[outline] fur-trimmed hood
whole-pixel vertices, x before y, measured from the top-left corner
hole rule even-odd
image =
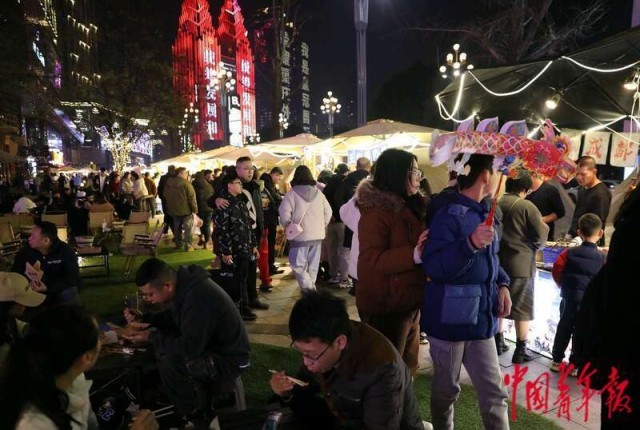
[[[361,210],[371,209],[372,208],[398,212],[401,212],[407,205],[404,199],[396,194],[391,192],[381,190],[373,185],[373,180],[362,180],[356,190],[355,197],[356,206]]]

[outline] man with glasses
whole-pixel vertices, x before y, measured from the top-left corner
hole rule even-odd
[[[421,421],[413,391],[411,374],[398,352],[383,335],[368,325],[350,320],[343,300],[328,293],[312,291],[306,294],[294,304],[289,321],[289,330],[293,340],[292,345],[302,356],[303,365],[299,376],[310,384],[304,387],[295,384],[284,372],[274,373],[270,382],[273,391],[290,405],[295,414],[311,428],[332,428],[343,425],[355,428],[372,429],[431,429],[430,424]]]
[[[215,253],[221,260],[220,283],[238,305],[243,321],[254,321],[258,317],[249,308],[246,284],[251,257],[258,256],[257,243],[246,203],[241,197],[243,190],[242,181],[235,172],[231,172],[222,179],[223,190],[220,195],[229,203],[226,208],[217,210],[214,215],[215,234],[213,238]]]

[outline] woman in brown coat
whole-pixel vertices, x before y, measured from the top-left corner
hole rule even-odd
[[[356,304],[362,321],[374,327],[382,333],[394,344],[413,373],[417,372],[418,362],[420,309],[425,281],[420,258],[427,233],[424,229],[424,203],[418,191],[423,174],[418,168],[417,159],[412,153],[398,149],[388,149],[381,154],[376,163],[373,179],[363,181],[357,189],[356,203],[361,213],[358,229],[360,244],[358,263],[359,284],[356,293]]]

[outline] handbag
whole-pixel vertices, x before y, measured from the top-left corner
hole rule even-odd
[[[305,215],[311,203],[309,202],[298,222],[296,223],[292,221],[285,228],[285,235],[288,241],[295,240],[304,230],[302,226],[301,227],[301,222]]]

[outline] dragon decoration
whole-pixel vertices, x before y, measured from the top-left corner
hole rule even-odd
[[[512,121],[505,123],[498,133],[499,123],[498,118],[490,118],[481,121],[473,131],[474,119],[470,119],[460,124],[456,132],[443,134],[433,133],[430,149],[430,158],[433,165],[437,166],[449,161],[451,170],[465,175],[465,164],[472,153],[494,155],[496,159],[494,169],[508,176],[514,172],[518,166],[545,176],[549,178],[554,178],[563,183],[569,182],[576,173],[576,164],[569,159],[570,141],[568,137],[561,135],[556,135],[554,127],[550,120],[546,119],[542,127],[544,138],[540,140],[534,140],[526,137],[527,130],[525,121]],[[461,159],[454,161],[458,154],[462,154]]]

